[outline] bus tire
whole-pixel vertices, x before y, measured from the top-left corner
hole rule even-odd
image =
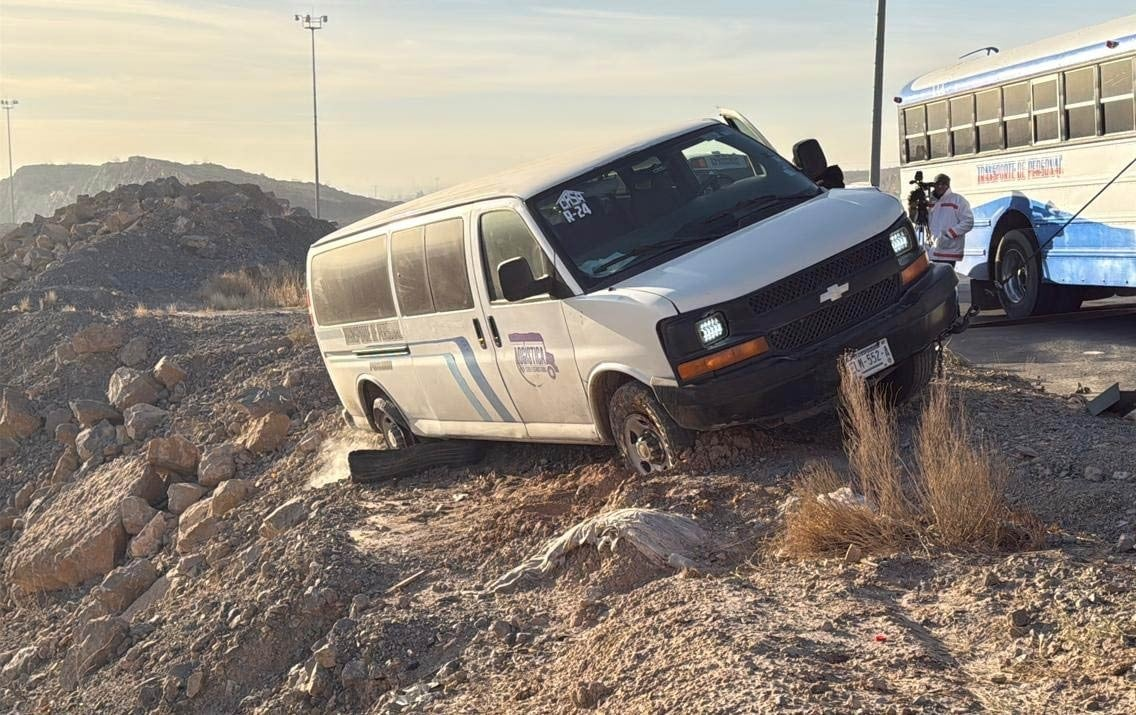
[[[618,388],[609,400],[609,418],[615,441],[627,465],[637,474],[645,476],[668,471],[677,465],[682,454],[694,446],[694,433],[677,425],[649,389],[641,383],[632,381]]]
[[[1007,316],[1012,319],[1024,318],[1039,312],[1042,307],[1042,295],[1041,256],[1036,254],[1035,243],[1025,231],[1014,229],[1004,235],[998,247],[996,269],[998,298]]]
[[[398,407],[390,400],[381,397],[374,400],[372,407],[372,411],[374,422],[385,441],[388,448],[392,450],[402,449],[416,443],[418,440],[408,427],[405,419]]]

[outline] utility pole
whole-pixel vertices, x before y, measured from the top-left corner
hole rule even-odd
[[[0,106],[5,111],[6,117],[9,175],[10,205],[10,211],[11,221],[13,224],[17,223],[16,216],[14,194],[14,184],[13,161],[11,137],[11,122],[10,113],[13,108],[18,104],[18,100],[0,99]]]
[[[302,23],[302,27],[311,32],[312,78],[313,117],[314,152],[315,178],[315,210],[316,218],[320,218],[320,200],[319,195],[320,189],[318,147],[318,121],[316,85],[315,31],[321,29],[328,19],[327,15],[319,16],[295,14],[294,19]]]
[[[877,0],[877,13],[875,67],[874,86],[872,112],[872,129],[870,171],[869,181],[872,186],[879,187],[881,178],[881,121],[882,109],[885,20],[886,0]]]

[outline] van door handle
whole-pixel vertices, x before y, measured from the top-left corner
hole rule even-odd
[[[474,317],[473,324],[476,336],[480,346],[483,349],[487,348],[487,344],[484,337],[484,334],[478,319]]]
[[[488,316],[488,324],[493,338],[494,344],[498,347],[502,346],[501,340],[495,320],[493,316]]]

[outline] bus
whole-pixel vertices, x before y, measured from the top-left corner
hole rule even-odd
[[[1133,91],[1136,57],[1136,14],[1013,49],[973,57],[910,81],[897,97],[900,146],[901,194],[911,189],[919,171],[926,183],[942,172],[950,176],[953,190],[969,199],[976,222],[955,270],[971,279],[972,299],[981,309],[1002,307],[1010,318],[1078,310],[1083,301],[1136,293],[1136,165],[1122,171],[1136,156],[1136,95]]]

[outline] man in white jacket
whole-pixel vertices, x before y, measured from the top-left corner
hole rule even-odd
[[[966,234],[973,228],[974,222],[972,210],[967,200],[950,189],[950,178],[944,174],[940,174],[935,177],[932,193],[932,201],[929,212],[928,229],[931,236],[931,244],[929,248],[929,259],[933,261],[955,265],[963,256]]]

